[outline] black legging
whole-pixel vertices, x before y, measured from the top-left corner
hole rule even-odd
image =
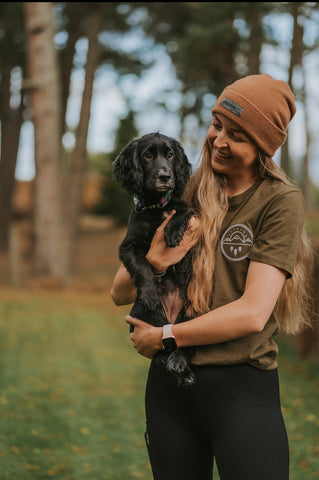
[[[214,457],[221,480],[289,480],[289,452],[287,435],[280,407],[278,376],[277,370],[263,371],[247,364],[231,366],[207,366],[193,367],[196,377],[196,384],[188,390],[181,390],[173,377],[152,362],[149,373],[146,390],[146,416],[147,422],[146,439],[154,480],[212,480]]]

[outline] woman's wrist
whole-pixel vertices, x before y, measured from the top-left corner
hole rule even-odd
[[[159,350],[163,350],[164,348],[162,341],[163,332],[163,328],[161,327],[156,327],[156,338],[155,336],[156,348]]]
[[[166,270],[162,269],[158,269],[158,270],[151,266],[151,269],[155,277],[160,277],[165,275],[166,274]]]
[[[154,260],[147,255],[146,254],[146,258],[150,265],[153,273],[156,275],[161,275],[166,273],[166,267],[164,267]]]

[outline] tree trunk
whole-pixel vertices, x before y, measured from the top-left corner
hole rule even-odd
[[[302,50],[303,28],[298,23],[299,8],[302,3],[298,2],[292,2],[291,5],[292,10],[291,14],[293,18],[293,30],[291,52],[289,68],[288,73],[288,84],[292,87],[292,82],[293,72],[296,65],[302,65]],[[287,140],[282,146],[281,149],[281,166],[285,171],[289,177],[293,178],[294,174],[289,153],[288,142],[288,137]]]
[[[99,62],[99,51],[98,36],[101,30],[102,22],[102,17],[99,7],[88,17],[88,32],[87,30],[88,45],[85,78],[79,123],[77,129],[75,146],[72,153],[69,172],[67,182],[65,207],[65,222],[64,229],[65,241],[64,245],[66,249],[65,255],[68,270],[71,274],[73,268],[76,238],[78,230],[78,225],[81,208],[81,198],[84,176],[86,171],[87,157],[87,142],[91,104],[93,92],[94,75]]]
[[[58,71],[58,60],[53,38],[55,33],[54,7],[52,2],[28,2],[24,3],[25,11],[25,22],[27,38],[27,64],[29,77],[24,83],[24,88],[29,88],[29,95],[35,138],[35,163],[36,167],[35,188],[35,210],[34,223],[35,245],[35,273],[52,275],[60,280],[64,280],[64,271],[60,253],[62,242],[61,194],[60,185],[61,137],[60,77]]]
[[[22,103],[15,109],[10,107],[11,65],[3,65],[1,79],[1,99],[0,103],[1,115],[1,150],[0,173],[0,252],[6,252],[9,248],[9,234],[12,210],[12,202],[15,180],[15,172],[18,150],[20,133],[23,119],[22,116]]]
[[[250,38],[254,40],[249,43],[249,50],[247,54],[247,61],[248,71],[250,75],[259,74],[260,70],[260,57],[262,48],[263,40],[262,20],[260,11],[258,5],[256,9],[253,2],[251,5],[251,14],[249,18],[250,22],[251,22],[250,27],[251,27]]]
[[[303,158],[302,171],[302,176],[303,192],[305,200],[305,204],[307,209],[311,208],[312,204],[311,193],[311,182],[309,172],[309,155],[311,144],[311,138],[309,124],[308,104],[307,99],[306,76],[304,65],[302,66],[303,78],[303,94],[304,116],[304,123],[306,131],[306,140],[305,153]]]
[[[67,104],[70,92],[70,84],[75,52],[76,43],[80,37],[80,33],[76,29],[70,19],[71,24],[69,33],[68,38],[67,45],[61,56],[61,68],[62,108],[61,114],[62,136],[64,132],[65,134]]]

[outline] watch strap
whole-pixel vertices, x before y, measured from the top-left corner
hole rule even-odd
[[[175,338],[175,337],[172,332],[172,324],[168,323],[163,326],[162,339],[169,338]]]
[[[178,349],[176,342],[175,337],[172,332],[172,326],[171,324],[167,324],[163,326],[162,337],[162,342],[164,349],[168,352],[172,352]]]

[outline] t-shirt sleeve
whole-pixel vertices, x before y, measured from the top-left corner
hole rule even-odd
[[[277,267],[286,271],[288,278],[292,276],[295,265],[305,218],[305,209],[303,197],[301,191],[290,191],[273,200],[268,207],[261,221],[260,227],[256,234],[253,244],[248,256],[252,260],[272,265]]]

